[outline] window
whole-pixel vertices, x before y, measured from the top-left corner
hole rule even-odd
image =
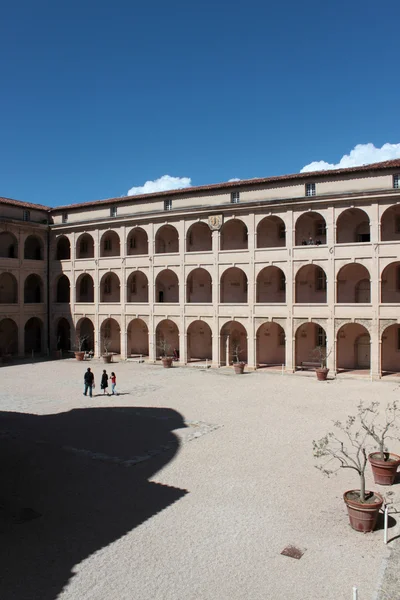
[[[168,199],[164,201],[164,210],[172,210],[172,199]]]
[[[68,213],[63,213],[62,216],[62,223],[67,223],[68,221]]]
[[[232,192],[231,195],[231,203],[239,203],[240,201],[240,193],[238,192]]]
[[[280,274],[279,281],[279,290],[281,291],[285,291],[286,283],[285,275],[282,271]]]
[[[131,292],[132,294],[136,294],[136,277],[132,277],[131,284]]]
[[[110,209],[110,217],[116,217],[117,215],[117,207],[115,206],[111,206]]]
[[[111,281],[111,277],[109,276],[105,279],[104,286],[104,293],[107,294],[111,294],[111,288],[112,290]]]
[[[24,210],[23,213],[23,220],[25,221],[29,221],[30,219],[30,211],[28,210]]]
[[[281,346],[285,346],[285,334],[286,333],[282,332],[280,333],[279,334],[279,345]]]
[[[397,291],[400,291],[400,266],[397,266],[396,269],[396,287]]]
[[[86,254],[88,251],[88,242],[86,240],[82,240],[80,243],[80,253],[82,254]]]
[[[112,240],[108,238],[104,242],[104,250],[107,251],[111,251],[112,249]]]
[[[322,268],[317,268],[316,277],[316,290],[321,291],[326,290],[326,277],[325,273]]]
[[[316,187],[315,183],[307,183],[306,186],[306,196],[310,197],[311,196],[315,196],[316,194]]]
[[[318,221],[316,225],[316,236],[322,236],[326,235],[326,226],[325,221]]]
[[[281,225],[279,225],[278,234],[279,239],[285,239],[285,225],[283,224]]]
[[[326,334],[323,328],[319,326],[318,325],[317,331],[316,342],[316,346],[321,346],[325,347],[326,345]]]
[[[80,289],[81,294],[82,296],[86,296],[88,293],[88,278],[86,277],[84,277],[81,282]]]
[[[399,174],[395,174],[394,176],[393,174],[393,188],[398,189],[400,189],[400,176]]]
[[[132,249],[136,248],[136,241],[134,236],[133,235],[130,239],[130,248]]]
[[[395,233],[400,233],[400,216],[396,216],[395,223]]]

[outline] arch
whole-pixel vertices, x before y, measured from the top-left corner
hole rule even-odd
[[[286,230],[284,221],[279,217],[274,215],[263,218],[257,226],[257,248],[284,247],[286,246]]]
[[[155,238],[155,254],[171,253],[175,253],[179,252],[179,238],[177,229],[171,225],[164,225],[158,229]]]
[[[155,302],[160,303],[164,302],[171,303],[179,303],[179,281],[177,276],[174,271],[169,269],[165,269],[158,274],[156,278],[155,287],[155,294],[156,292]]]
[[[82,273],[78,278],[76,284],[76,302],[90,303],[94,303],[94,282],[92,277],[87,273]]]
[[[69,322],[66,318],[62,317],[57,321],[56,332],[56,344],[57,350],[67,351],[71,350],[71,327]]]
[[[63,235],[58,238],[57,237],[56,248],[56,260],[69,260],[71,256],[71,249],[70,240],[65,236]]]
[[[221,246],[220,250],[225,250],[248,249],[248,231],[244,222],[239,219],[230,219],[223,224],[220,234]]]
[[[24,344],[25,354],[30,354],[37,353],[41,354],[43,350],[43,324],[41,320],[36,317],[32,317],[26,322],[24,330]]]
[[[0,258],[18,258],[18,243],[17,239],[14,234],[8,231],[2,231],[0,234]]]
[[[395,262],[391,263],[385,267],[382,273],[381,280],[381,303],[400,303],[400,261]]]
[[[119,354],[121,353],[120,336],[120,327],[117,321],[112,318],[107,318],[102,324],[100,330],[101,354],[106,353]]]
[[[337,243],[353,243],[370,242],[370,224],[369,217],[364,210],[357,208],[351,208],[342,212],[337,219],[336,226]]]
[[[220,284],[220,303],[247,303],[248,299],[248,282],[246,273],[241,269],[237,267],[231,267],[224,271],[221,277]]]
[[[24,303],[43,303],[43,283],[41,277],[36,274],[31,274],[26,278],[24,286]]]
[[[304,245],[315,245],[326,244],[326,222],[324,218],[319,212],[309,211],[299,216],[295,225],[295,246]]]
[[[14,304],[18,302],[18,284],[16,279],[14,275],[8,272],[4,272],[0,274],[0,304]]]
[[[281,325],[274,322],[266,322],[259,327],[256,334],[256,364],[258,367],[263,366],[278,366],[285,365],[285,332]]]
[[[238,356],[240,361],[248,362],[248,353],[247,332],[244,326],[240,323],[236,321],[230,321],[221,326],[220,337],[220,364],[226,366],[232,364]]]
[[[44,260],[43,247],[43,242],[38,236],[34,235],[30,235],[25,239],[24,252],[24,258],[30,260]]]
[[[144,356],[148,357],[149,353],[149,334],[147,325],[141,318],[136,318],[129,322],[127,330],[127,352],[129,356]]]
[[[261,270],[257,277],[256,286],[256,303],[285,303],[286,299],[286,280],[284,272],[279,268],[275,266],[268,266]]]
[[[364,265],[357,263],[352,263],[343,266],[339,271],[337,277],[337,303],[370,303],[370,275],[368,270]]]
[[[400,371],[400,324],[392,324],[385,329],[382,334],[381,361],[381,370],[382,374],[399,373]]]
[[[92,236],[88,233],[84,233],[79,236],[76,242],[76,255],[77,259],[81,259],[94,258],[94,241]]]
[[[64,274],[59,277],[57,281],[56,292],[56,303],[70,303],[70,282],[68,277]]]
[[[157,324],[156,331],[156,347],[157,357],[161,357],[164,353],[171,356],[179,356],[179,330],[175,322],[169,319],[166,319]]]
[[[18,327],[14,320],[9,318],[5,318],[0,321],[0,356],[14,355],[18,355]]]
[[[86,317],[79,319],[76,325],[76,349],[87,352],[92,351],[94,352],[95,343],[94,328],[93,322],[89,318]]]
[[[138,303],[148,303],[148,280],[146,275],[141,271],[137,270],[130,274],[127,281],[127,302]]]
[[[191,323],[187,329],[187,348],[188,362],[195,362],[207,360],[212,361],[212,332],[210,326],[205,322],[201,320],[196,320]]]
[[[186,244],[187,252],[204,252],[212,250],[212,233],[209,226],[203,222],[198,222],[191,225],[187,233]]]
[[[390,207],[385,210],[381,217],[381,241],[400,241],[400,205],[395,205]]]
[[[212,279],[210,274],[205,268],[197,268],[190,272],[187,278],[187,297],[186,301],[189,303],[212,303]]]
[[[327,282],[325,270],[314,264],[309,264],[300,268],[296,274],[295,283],[295,303],[327,303]]]
[[[337,370],[353,370],[357,369],[366,370],[370,370],[370,335],[366,328],[360,324],[356,323],[347,323],[339,329],[337,336]]]
[[[148,255],[148,238],[147,234],[145,230],[139,227],[136,227],[130,231],[127,240],[127,255]]]
[[[101,280],[100,285],[100,302],[115,303],[120,302],[120,282],[119,278],[117,274],[113,272],[109,272],[104,274]]]
[[[295,335],[295,367],[300,369],[304,368],[303,363],[315,363],[315,367],[319,366],[319,355],[318,348],[324,348],[326,353],[327,346],[326,333],[325,329],[316,323],[312,322],[304,323],[297,328]]]
[[[100,245],[100,257],[105,257],[120,256],[120,238],[116,231],[112,230],[108,230],[102,234]]]

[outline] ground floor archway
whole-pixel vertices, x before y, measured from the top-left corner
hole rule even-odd
[[[201,320],[196,320],[190,324],[187,330],[187,358],[188,362],[193,361],[191,362],[207,360],[212,361],[212,334],[210,326],[205,322]]]
[[[24,346],[25,354],[33,354],[31,353],[40,354],[43,352],[43,324],[41,320],[36,317],[32,317],[26,322],[24,330]]]
[[[347,323],[340,328],[337,335],[337,359],[336,363],[338,371],[359,370],[369,370],[371,360],[370,337],[369,333],[365,327],[357,323]]]
[[[71,350],[71,329],[70,324],[66,318],[63,317],[58,320],[57,324],[56,333],[56,349],[61,350],[65,352]]]
[[[95,340],[94,331],[94,326],[92,322],[89,318],[83,318],[78,321],[76,328],[76,332],[75,349],[80,350],[87,352],[91,351],[94,352],[94,344]]]
[[[220,344],[220,364],[225,366],[232,364],[238,360],[248,363],[248,353],[247,332],[244,326],[240,323],[236,321],[230,321],[221,327]]]
[[[5,318],[0,321],[0,357],[10,355],[18,355],[18,327],[14,320],[9,318]]]
[[[316,323],[308,322],[299,326],[295,335],[295,368],[299,369],[319,367],[321,363],[321,358],[325,357],[327,346],[325,329]]]
[[[156,328],[156,357],[158,358],[164,356],[162,355],[179,357],[179,331],[175,322],[169,319],[165,319],[158,324]]]
[[[279,324],[272,322],[268,322],[263,324],[258,328],[256,336],[256,363],[257,367],[264,366],[278,366],[285,365],[285,333],[283,329]]]
[[[102,355],[106,353],[119,354],[121,353],[120,331],[120,327],[117,321],[112,318],[107,318],[102,324],[100,330],[100,354]]]
[[[130,321],[127,330],[127,356],[149,356],[149,334],[147,324],[141,319],[137,318]]]
[[[385,329],[382,335],[381,356],[381,370],[382,374],[400,373],[400,325],[394,324]]]

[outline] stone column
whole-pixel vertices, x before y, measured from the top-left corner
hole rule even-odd
[[[294,355],[294,346],[293,315],[294,294],[295,290],[294,288],[293,263],[293,251],[295,232],[293,220],[293,211],[288,209],[286,227],[288,234],[286,238],[288,257],[286,265],[286,301],[288,312],[285,335],[285,370],[290,373],[293,373],[295,364]]]

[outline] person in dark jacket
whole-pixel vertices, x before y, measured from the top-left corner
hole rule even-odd
[[[101,379],[101,388],[103,391],[105,396],[106,392],[108,396],[108,375],[106,372],[106,370],[103,370],[103,373]]]
[[[89,396],[92,397],[92,391],[94,384],[94,376],[90,368],[88,368],[84,376],[84,393],[83,395],[87,396],[87,392],[89,389]]]

